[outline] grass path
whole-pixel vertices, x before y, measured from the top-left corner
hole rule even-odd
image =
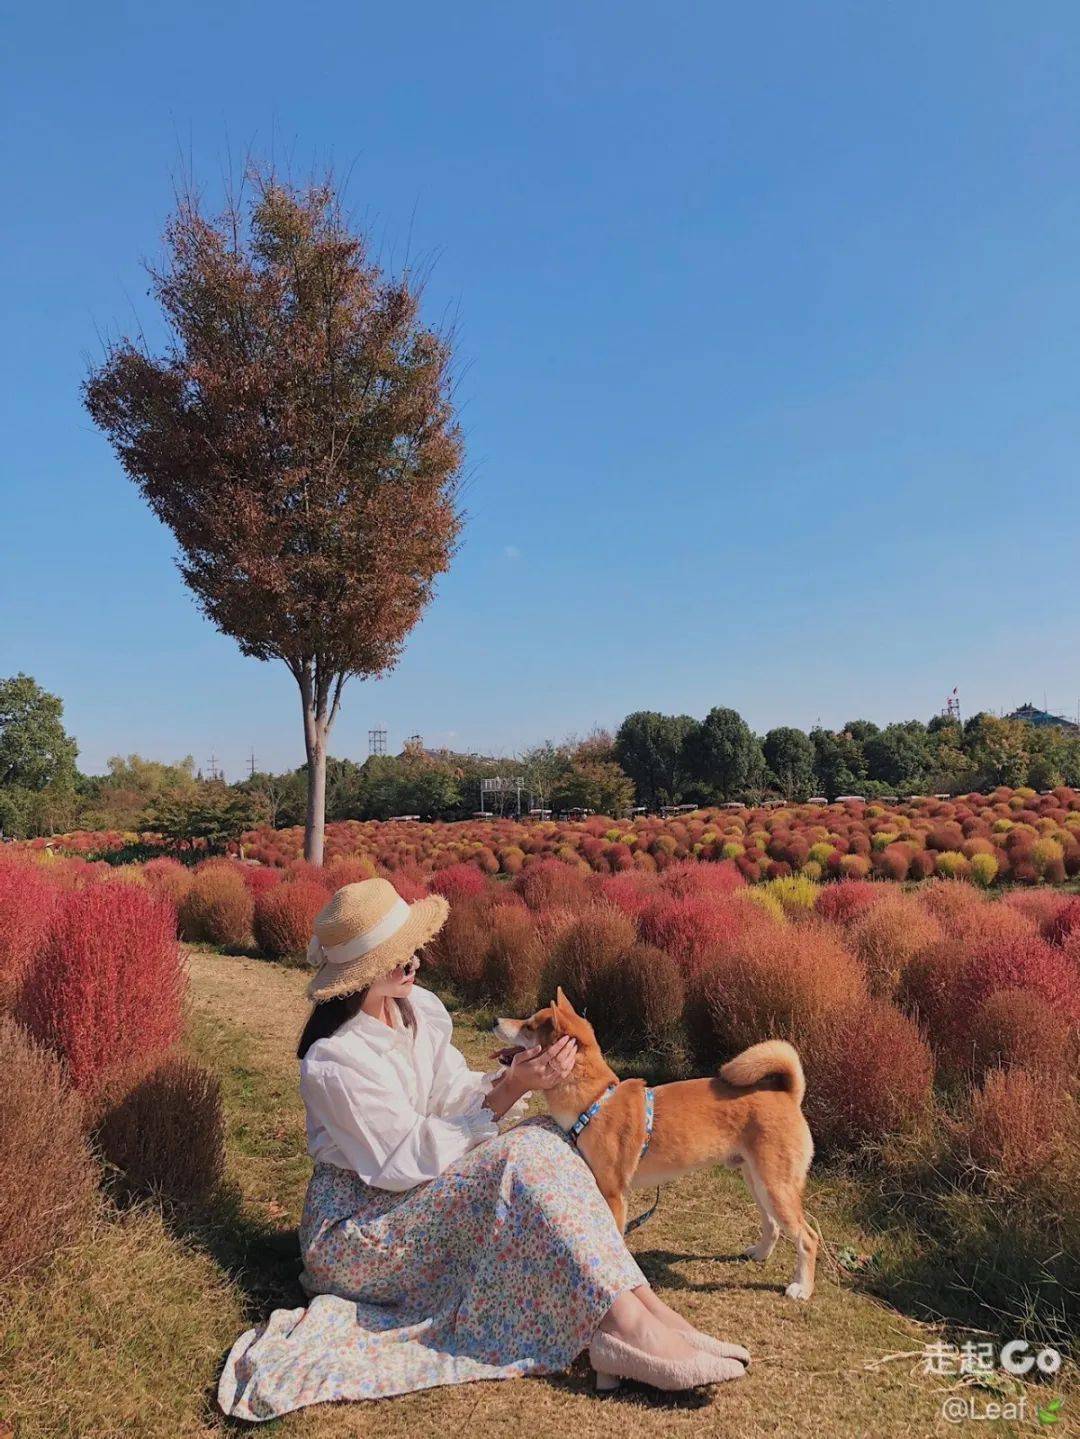
[[[282,1435],[466,1436],[470,1439],[503,1439],[522,1428],[636,1439],[665,1435],[811,1436],[815,1439],[986,1432],[987,1424],[957,1425],[941,1419],[941,1405],[953,1380],[925,1376],[915,1356],[882,1363],[886,1355],[918,1355],[932,1334],[876,1301],[837,1283],[823,1263],[816,1297],[809,1306],[795,1306],[781,1294],[794,1257],[784,1244],[764,1270],[732,1259],[755,1235],[755,1208],[736,1177],[718,1169],[667,1186],[656,1215],[630,1238],[630,1246],[657,1291],[702,1329],[748,1344],[755,1361],[746,1379],[704,1396],[659,1397],[635,1386],[598,1400],[584,1357],[563,1377],[447,1387],[384,1401],[307,1410],[266,1428]],[[245,1241],[227,1263],[244,1262],[246,1307],[254,1323],[272,1304],[300,1304],[294,1234],[309,1169],[304,1149],[303,1115],[296,1091],[294,1044],[305,1013],[302,973],[255,961],[192,951],[190,1045],[223,1079],[229,1118],[229,1172],[242,1194]],[[860,1241],[844,1226],[842,1195],[824,1182],[813,1183],[809,1207],[835,1242]],[[455,1016],[455,1041],[475,1068],[488,1067],[489,1041],[467,1012]],[[1033,1428],[997,1420],[989,1426],[996,1439]],[[220,1423],[206,1415],[209,1433]]]

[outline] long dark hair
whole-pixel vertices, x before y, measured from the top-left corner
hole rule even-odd
[[[345,1022],[355,1017],[360,1010],[368,992],[366,988],[343,996],[331,998],[315,1004],[301,1034],[297,1049],[297,1059],[303,1060],[311,1046],[318,1040],[332,1036]],[[415,1015],[412,1007],[407,999],[398,998],[394,1001],[398,1006],[404,1024],[415,1031]]]

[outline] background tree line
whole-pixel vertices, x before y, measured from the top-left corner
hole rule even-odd
[[[717,707],[702,720],[643,711],[626,716],[614,739],[614,758],[634,782],[639,802],[651,808],[678,803],[760,802],[772,796],[798,802],[819,794],[831,800],[844,793],[875,796],[984,790],[1001,784],[1048,789],[1060,784],[1080,785],[1080,732],[977,712],[962,724],[946,716],[892,723],[882,728],[870,720],[854,719],[835,731],[815,726],[809,733],[790,726],[777,727],[758,737],[735,710]]]
[[[1059,784],[1080,786],[1080,733],[979,713],[961,724],[941,716],[880,726],[868,720],[851,720],[839,730],[777,727],[758,737],[734,709],[717,707],[701,720],[640,710],[626,717],[614,735],[599,729],[587,736],[540,744],[509,760],[408,746],[398,755],[326,760],[326,819],[387,819],[402,813],[451,820],[467,819],[481,808],[480,781],[501,776],[512,785],[484,798],[484,808],[503,815],[517,812],[512,781],[522,779],[522,805],[564,812],[577,807],[611,815],[627,814],[637,803],[651,810],[677,803],[760,802],[771,797],[800,802],[814,795],[956,793],[1003,784],[1047,789]],[[23,673],[0,682],[0,829],[8,837],[24,838],[76,830],[155,831],[179,842],[199,838],[215,846],[262,822],[280,828],[304,823],[308,808],[308,765],[277,774],[260,771],[233,783],[199,773],[191,755],[171,764],[134,755],[110,758],[105,775],[85,775],[77,767],[77,743],[63,728],[63,702]]]

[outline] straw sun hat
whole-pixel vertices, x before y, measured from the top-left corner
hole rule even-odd
[[[444,924],[450,908],[443,895],[433,894],[411,904],[402,899],[390,882],[382,878],[371,878],[340,887],[314,919],[314,932],[307,951],[308,963],[318,970],[308,985],[308,997],[317,1002],[359,991],[408,961],[415,951],[429,942]]]

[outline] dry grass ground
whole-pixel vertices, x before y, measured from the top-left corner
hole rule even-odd
[[[275,1306],[301,1304],[295,1232],[309,1168],[295,1080],[294,1045],[304,1015],[303,974],[256,960],[192,952],[189,1046],[221,1075],[226,1095],[231,1199],[203,1230],[171,1235],[153,1210],[100,1223],[90,1244],[63,1257],[47,1282],[18,1296],[0,1321],[0,1439],[6,1422],[20,1439],[184,1438],[236,1432],[215,1409],[212,1392],[225,1351],[240,1331]],[[755,1212],[739,1180],[718,1170],[668,1185],[655,1216],[630,1238],[629,1244],[657,1291],[701,1328],[748,1344],[755,1360],[746,1379],[702,1395],[664,1397],[634,1386],[598,1399],[584,1357],[563,1377],[447,1387],[383,1401],[306,1410],[264,1427],[263,1432],[314,1439],[361,1435],[500,1439],[519,1431],[642,1439],[680,1436],[918,1436],[969,1432],[1005,1436],[1039,1430],[1032,1390],[1029,1422],[949,1423],[940,1414],[953,1380],[924,1375],[918,1356],[935,1335],[821,1269],[818,1293],[810,1306],[795,1306],[782,1295],[793,1258],[783,1245],[764,1271],[733,1259],[755,1235]],[[847,1218],[842,1187],[822,1180],[812,1182],[809,1206],[835,1245],[865,1242]],[[488,1067],[489,1040],[467,1013],[456,1017],[456,1040],[475,1068]],[[1071,1395],[1055,1432],[1069,1432]]]

